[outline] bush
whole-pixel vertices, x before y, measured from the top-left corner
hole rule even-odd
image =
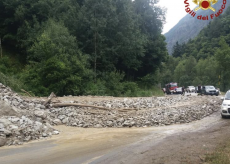
[[[124,82],[123,85],[123,94],[124,92],[123,96],[132,97],[138,96],[138,93],[140,89],[139,88],[137,84],[138,83],[132,82]]]
[[[8,76],[0,72],[0,83],[4,84],[4,85],[9,87],[13,90],[17,92],[21,92],[21,89],[27,90],[27,88],[22,81],[21,82],[17,76]]]
[[[138,96],[142,97],[157,96],[164,96],[164,94],[162,90],[160,90],[162,89],[154,86],[148,89],[140,89],[139,93],[138,91]]]
[[[106,92],[108,95],[115,96],[121,96],[123,91],[123,86],[121,81],[122,81],[124,77],[124,73],[120,73],[116,71],[112,71],[114,72],[105,73],[103,77],[103,79],[105,82]]]
[[[105,82],[100,80],[97,80],[97,83],[95,83],[92,81],[87,83],[86,86],[85,90],[83,94],[86,95],[95,95],[102,96],[106,94],[106,91]]]

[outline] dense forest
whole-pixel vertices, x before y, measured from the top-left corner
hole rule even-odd
[[[163,83],[167,83],[169,81],[174,81],[178,82],[180,86],[196,85],[213,85],[217,87],[220,87],[222,91],[229,90],[230,86],[230,46],[229,48],[230,40],[230,7],[225,12],[225,13],[216,18],[206,27],[201,31],[197,37],[190,41],[186,44],[180,44],[176,43],[173,48],[174,50],[172,56],[170,56],[168,61],[164,65],[164,70],[162,73],[162,79]]]
[[[0,29],[1,47],[0,70],[0,82],[7,84],[17,91],[24,89],[37,96],[46,96],[53,92],[60,96],[67,95],[93,95],[134,96],[141,92],[140,96],[145,95],[144,89],[149,89],[161,82],[160,73],[164,67],[162,63],[166,62],[168,57],[164,35],[161,34],[164,21],[164,11],[156,5],[159,0],[29,0],[25,1],[11,0],[0,0]]]

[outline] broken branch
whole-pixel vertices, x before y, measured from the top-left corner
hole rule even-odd
[[[53,97],[56,97],[56,95],[52,92],[48,98],[43,104],[45,106],[51,101]]]
[[[88,105],[82,104],[68,103],[56,103],[58,104],[53,104],[52,107],[65,107],[70,106],[85,107],[89,107],[101,109],[106,110],[110,110],[110,109],[98,106]]]
[[[30,97],[32,97],[28,92],[23,89],[20,90],[25,93]]]

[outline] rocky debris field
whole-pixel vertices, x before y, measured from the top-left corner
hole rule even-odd
[[[170,103],[174,104],[179,103],[182,101],[189,101],[193,98],[184,97],[180,96],[181,97],[159,98],[154,98],[155,105],[151,103],[151,99],[146,98],[142,98],[133,100],[129,100],[109,102],[109,106],[115,107],[114,109],[108,111],[96,109],[84,108],[69,107],[59,108],[49,108],[49,119],[51,123],[59,125],[60,124],[65,124],[68,126],[74,126],[87,128],[88,127],[102,128],[103,127],[140,127],[157,126],[161,126],[173,124],[188,123],[192,121],[199,120],[219,110],[220,102],[215,98],[210,97],[210,100],[206,100],[205,102],[196,103],[188,105],[180,105],[176,106],[170,105]],[[129,109],[135,107],[139,101],[142,107],[134,111]],[[129,108],[126,112],[115,109],[124,108],[125,107]],[[96,102],[95,104],[102,105],[103,103]],[[108,102],[103,104],[108,106]]]
[[[54,108],[52,104],[56,104],[57,100],[53,99],[50,105],[44,107],[43,103],[47,100],[44,98],[29,98],[22,97],[15,93],[9,88],[0,83],[0,146],[7,145],[17,145],[32,140],[43,139],[60,133],[51,126],[56,125],[63,125],[87,128],[96,128],[111,127],[115,128],[128,127],[137,127],[162,126],[174,124],[189,123],[189,122],[201,119],[219,110],[219,108],[221,101],[219,97],[210,97],[184,96],[176,95],[178,96],[161,97],[139,98],[117,98],[109,99],[103,98],[97,101],[83,100],[78,99],[78,97],[73,97],[72,101],[64,101],[58,103],[73,103],[97,106],[103,107],[106,109],[100,109],[88,107],[62,107]]]

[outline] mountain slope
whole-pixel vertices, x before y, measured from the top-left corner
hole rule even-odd
[[[179,21],[169,32],[165,34],[168,52],[171,55],[173,51],[173,47],[176,43],[177,41],[180,43],[185,43],[189,41],[189,39],[191,39],[197,36],[202,29],[208,25],[211,20],[209,16],[209,20],[198,20],[196,17],[200,15],[206,16],[207,15],[213,14],[213,11],[209,10],[206,11],[202,10],[198,10],[195,17],[192,17],[192,16],[188,14]],[[217,11],[216,12],[220,9],[224,1],[220,0],[213,6]],[[226,8],[223,10],[226,11],[226,9],[229,5],[230,3],[226,3]]]

